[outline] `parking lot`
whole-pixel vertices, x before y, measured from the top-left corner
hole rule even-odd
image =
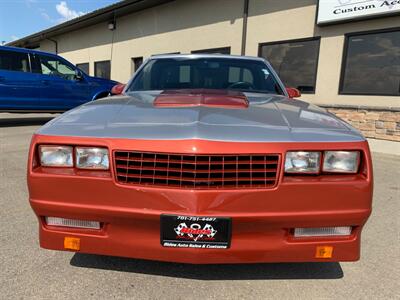
[[[243,298],[281,298],[285,299],[302,298],[342,298],[399,299],[400,295],[400,245],[400,156],[392,156],[374,153],[375,190],[374,195],[374,211],[363,233],[362,244],[362,259],[357,263],[310,263],[197,266],[156,262],[43,250],[38,247],[37,221],[28,203],[28,194],[26,184],[26,160],[31,134],[41,125],[51,119],[53,115],[38,115],[0,114],[0,202],[1,210],[0,293],[2,299],[29,298],[45,299],[126,298],[176,299]]]

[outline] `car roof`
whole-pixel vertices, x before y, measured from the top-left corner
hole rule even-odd
[[[265,62],[265,59],[261,57],[249,56],[232,55],[224,54],[213,54],[201,53],[197,53],[195,54],[167,54],[153,55],[149,58],[151,59],[155,59],[176,58],[215,58],[236,59],[240,59],[255,60]]]
[[[56,54],[47,52],[30,49],[17,47],[9,46],[0,46],[0,50],[11,51],[26,53],[43,54],[45,54],[50,56],[59,57]]]
[[[166,54],[152,55],[149,59],[154,59],[177,58],[215,58],[238,59],[244,59],[261,61],[265,62],[265,59],[261,57],[251,56],[232,55],[224,54],[215,54],[199,53],[194,54]],[[29,53],[44,54],[52,56],[59,56],[55,54],[47,52],[30,49],[16,47],[10,46],[0,46],[0,50],[23,52],[24,53]]]

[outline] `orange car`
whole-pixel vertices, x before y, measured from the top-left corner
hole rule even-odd
[[[361,231],[371,212],[373,181],[371,157],[366,140],[352,127],[319,107],[291,98],[300,94],[296,89],[286,89],[269,64],[261,58],[200,54],[154,56],[145,62],[120,95],[94,101],[67,112],[39,129],[33,137],[28,159],[28,180],[30,203],[39,220],[40,244],[43,248],[146,259],[199,264],[215,263],[354,261],[359,259]]]

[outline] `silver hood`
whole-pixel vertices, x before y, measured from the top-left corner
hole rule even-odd
[[[343,142],[364,141],[363,136],[348,124],[323,109],[316,106],[302,101],[289,99],[283,96],[253,93],[244,93],[249,101],[249,107],[244,109],[232,109],[202,106],[182,107],[154,107],[153,101],[162,91],[136,92],[123,96],[116,96],[102,99],[88,103],[65,113],[51,121],[38,130],[37,134],[57,136],[65,136],[138,139],[153,140],[174,140],[197,139],[220,141],[245,142]]]

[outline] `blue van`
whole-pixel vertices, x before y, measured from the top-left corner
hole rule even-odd
[[[27,49],[3,46],[0,46],[0,112],[60,112],[65,111],[82,104],[109,95],[112,87],[118,83],[111,80],[89,76],[81,70],[60,56],[49,53]]]

